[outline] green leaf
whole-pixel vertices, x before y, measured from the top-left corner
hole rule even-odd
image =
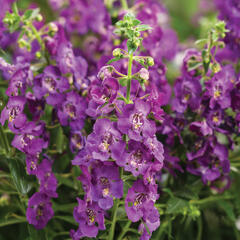
[[[232,204],[227,201],[223,200],[222,200],[218,202],[218,204],[220,207],[221,208],[225,211],[226,215],[228,216],[231,221],[236,222],[236,217],[234,212],[234,208]]]
[[[127,42],[128,51],[130,54],[136,51],[138,46],[132,39],[129,39]]]
[[[124,77],[119,79],[119,84],[122,86],[127,86],[128,78]]]
[[[208,40],[209,39],[200,39],[195,42],[195,43],[198,47],[202,48],[207,44]]]
[[[44,230],[38,230],[36,229],[31,225],[29,223],[28,227],[30,240],[47,240],[46,235]]]
[[[20,217],[20,216],[16,218],[2,218],[0,221],[0,227],[2,227],[14,224],[20,223],[27,222],[26,218],[24,217]]]
[[[133,13],[128,13],[124,15],[124,21],[134,21],[136,19]]]
[[[66,216],[58,215],[60,216],[55,216],[53,217],[64,221],[72,224],[78,226],[78,223],[74,220],[73,216]]]
[[[24,195],[25,195],[30,191],[32,187],[32,183],[30,181],[30,176],[27,176],[25,168],[19,159],[15,159],[11,158],[13,159],[9,159],[9,166],[12,178],[18,192]]]
[[[145,25],[143,24],[136,27],[137,32],[138,31],[145,31],[150,30],[153,28],[148,25]]]
[[[182,212],[185,207],[188,207],[189,204],[188,201],[181,199],[182,198],[173,197],[172,199],[171,197],[167,203],[167,208],[166,212],[169,214],[176,214]]]
[[[53,204],[53,208],[54,212],[66,212],[70,213],[68,212],[73,212],[74,206],[75,208],[77,204],[76,203],[62,204],[63,203],[59,204],[54,202]]]
[[[185,188],[182,188],[175,192],[175,195],[182,198],[191,200],[192,199],[198,199],[198,195],[193,191],[189,188],[187,187],[183,187]]]
[[[188,65],[188,71],[191,71],[196,69],[202,66],[203,65],[202,62],[190,62],[189,60]]]
[[[140,24],[142,22],[140,20],[136,19],[134,19],[133,22],[133,26],[136,26]]]
[[[12,6],[13,13],[17,15],[19,15],[18,8],[17,9],[17,4],[15,1]]]
[[[119,60],[123,58],[124,57],[116,57],[112,59],[107,62],[107,65],[112,63],[113,62],[119,61]]]
[[[23,20],[26,21],[32,20],[36,18],[38,15],[40,11],[40,9],[38,8],[34,9],[30,9],[26,10],[23,16]]]
[[[58,184],[62,184],[71,188],[74,188],[74,184],[73,184],[72,180],[68,179],[68,178],[63,176],[59,174],[55,174],[58,181]]]

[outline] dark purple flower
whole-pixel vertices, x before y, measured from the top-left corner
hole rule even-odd
[[[23,114],[22,114],[26,100],[24,97],[20,96],[16,96],[14,97],[10,97],[8,102],[4,109],[2,110],[0,120],[0,121],[3,126],[6,120],[10,121],[9,122],[9,126],[15,124],[18,120],[22,120],[20,119],[23,118]]]
[[[170,152],[169,151],[165,146],[164,151],[164,169],[168,170],[170,174],[173,174],[171,175],[176,176],[175,170],[177,170],[183,173],[184,172],[180,164],[180,159],[177,157],[170,155]]]
[[[201,53],[194,49],[190,49],[186,51],[185,56],[183,60],[182,71],[183,75],[189,77],[189,78],[196,77],[199,75],[199,67],[193,70],[188,70],[192,68],[191,67],[202,63],[202,60]]]
[[[84,110],[85,112],[86,103],[84,99],[78,95],[78,93],[74,91],[70,91],[72,92],[68,92],[65,96],[65,100],[62,102],[62,106],[58,109],[58,115],[60,123],[64,126],[68,125],[68,121],[70,121],[70,125],[73,130],[81,130],[84,124],[85,115]]]
[[[58,195],[56,192],[57,184],[57,180],[55,176],[52,172],[52,162],[48,159],[44,158],[42,161],[38,166],[36,175],[40,183],[40,191],[45,193],[46,194],[50,197],[57,197]]]
[[[174,101],[173,99],[172,106],[173,110],[182,113],[189,107],[193,111],[198,109],[200,105],[201,99],[201,92],[202,88],[199,79],[194,78],[192,79],[180,77],[176,80],[174,88],[175,96]]]
[[[33,74],[30,68],[29,64],[21,64],[21,63],[16,65],[16,70],[12,76],[11,76],[8,88],[5,93],[9,96],[13,96],[24,95],[27,87],[27,85],[31,85],[32,84]]]
[[[61,76],[61,74],[58,68],[50,65],[45,68],[43,74],[41,74],[35,78],[34,83],[33,92],[34,90],[34,95],[39,99],[48,94],[55,94],[59,92],[61,93],[69,89],[69,84],[67,79]]]
[[[29,199],[28,206],[26,213],[26,216],[29,223],[33,225],[36,229],[40,229],[44,228],[49,220],[53,217],[54,213],[52,207],[52,205],[49,198],[46,194],[41,192],[37,192]]]
[[[133,187],[129,188],[128,193],[125,200],[125,207],[128,218],[132,221],[135,222],[139,221],[142,218],[146,218],[151,211],[155,208],[154,203],[158,197],[158,195],[155,190],[155,192],[149,191],[148,187],[144,185],[142,180],[138,179],[137,181],[133,183]],[[155,219],[156,223],[158,221],[159,223],[159,219]]]
[[[69,32],[76,32],[80,34],[86,34],[88,30],[92,30],[94,32],[98,33],[103,34],[106,32],[105,27],[109,22],[109,17],[108,17],[106,9],[104,5],[101,1],[95,0],[91,0],[87,2],[83,0],[78,1],[76,0],[70,0],[69,7],[63,10],[61,14],[62,17],[65,18],[65,23],[66,27]]]
[[[147,119],[147,116],[150,112],[150,104],[141,100],[136,100],[134,105],[129,104],[124,107],[122,114],[119,114],[119,118],[117,123],[119,129],[123,134],[127,134],[129,138],[138,141],[142,140],[143,137],[151,137],[155,134],[156,130],[155,124]]]
[[[107,102],[112,103],[114,99],[115,99],[117,95],[117,91],[119,90],[119,85],[117,79],[116,79],[112,77],[105,77],[101,84],[102,85],[95,85],[91,86],[90,93],[90,95],[94,102],[98,103],[96,104],[101,104],[101,105]]]
[[[114,149],[114,145],[118,144],[122,139],[121,133],[116,128],[115,124],[108,119],[98,119],[95,123],[93,129],[94,127],[93,133],[92,133],[88,136],[86,146],[87,144],[87,148],[89,148],[92,153],[93,158],[98,160],[105,161],[111,156],[111,151],[113,147]]]
[[[199,136],[201,136],[212,135],[213,131],[211,127],[210,128],[206,121],[206,120],[201,121],[203,122],[192,122],[189,127],[189,129],[193,132],[194,132]]]
[[[227,108],[231,106],[231,97],[230,93],[233,88],[233,84],[235,81],[235,76],[234,69],[229,65],[225,66],[224,66],[220,72],[216,73],[212,79],[205,83],[206,85],[206,90],[207,90],[205,94],[206,97],[210,97],[210,103],[209,105],[212,110],[215,106],[218,106],[223,109]]]
[[[80,236],[92,237],[96,237],[98,233],[98,229],[103,230],[105,229],[104,220],[104,212],[99,208],[97,203],[92,202],[92,203],[77,198],[78,202],[78,206],[74,208],[74,210],[73,214],[75,219],[79,224],[79,231],[80,229],[82,235]]]
[[[91,174],[92,178],[92,200],[98,202],[98,204],[100,208],[105,210],[110,209],[113,205],[113,198],[121,198],[123,194],[123,182],[120,178],[119,173],[119,169],[115,164],[110,162],[111,163],[99,163],[92,165],[92,170]]]
[[[84,148],[86,139],[85,138],[81,132],[79,131],[74,131],[71,133],[70,144],[70,148],[72,152],[77,152],[83,149]]]

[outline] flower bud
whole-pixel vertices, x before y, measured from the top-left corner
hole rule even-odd
[[[39,13],[36,17],[36,21],[41,22],[43,19],[42,15],[40,14]]]
[[[112,54],[113,54],[114,57],[118,57],[122,56],[122,53],[120,48],[115,48],[117,49],[114,49]]]
[[[146,64],[149,66],[153,66],[154,64],[154,59],[152,57],[148,57],[146,61]]]
[[[35,55],[36,57],[36,58],[40,59],[41,57],[41,52],[39,51],[37,51]]]
[[[149,71],[145,68],[141,68],[139,72],[139,77],[142,81],[143,79],[143,82],[147,82],[149,79]]]
[[[221,69],[221,67],[219,63],[212,63],[211,62],[210,67],[213,72],[214,73],[218,73]]]
[[[98,73],[97,77],[102,80],[107,77],[111,77],[112,76],[113,68],[114,70],[113,66],[103,66]]]
[[[21,38],[21,39],[18,40],[19,47],[22,48],[27,47],[28,44],[26,40],[25,42],[25,40]]]

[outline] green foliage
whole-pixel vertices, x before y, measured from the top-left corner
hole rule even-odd
[[[147,25],[141,24],[141,21],[135,18],[135,16],[131,13],[127,13],[124,17],[124,19],[117,22],[116,24],[117,30],[116,28],[115,33],[128,39],[127,44],[129,54],[130,54],[136,51],[139,46],[140,46],[143,39],[141,36],[140,32],[149,30],[153,29],[151,27]]]

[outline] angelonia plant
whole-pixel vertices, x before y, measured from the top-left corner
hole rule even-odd
[[[22,239],[104,239],[113,240],[142,239],[204,239],[205,223],[209,224],[219,217],[211,210],[218,207],[219,215],[227,215],[223,223],[218,223],[218,228],[224,223],[238,240],[240,235],[237,226],[237,218],[240,213],[239,190],[239,136],[240,116],[239,41],[236,21],[240,19],[237,14],[235,21],[230,18],[232,7],[222,0],[216,0],[216,7],[220,9],[220,19],[213,24],[204,38],[195,42],[196,48],[185,49],[181,47],[176,34],[169,24],[167,11],[159,1],[151,0],[122,1],[76,0],[49,0],[49,5],[59,19],[47,23],[39,8],[33,8],[23,11],[12,1],[7,1],[0,15],[0,32],[4,36],[0,41],[1,52],[0,61],[1,76],[0,81],[0,158],[2,162],[0,166],[0,208],[5,207],[0,224],[0,240],[2,227],[13,224],[22,226]],[[172,81],[168,79],[166,67],[180,59],[179,73]],[[240,8],[234,10],[240,15]]]

